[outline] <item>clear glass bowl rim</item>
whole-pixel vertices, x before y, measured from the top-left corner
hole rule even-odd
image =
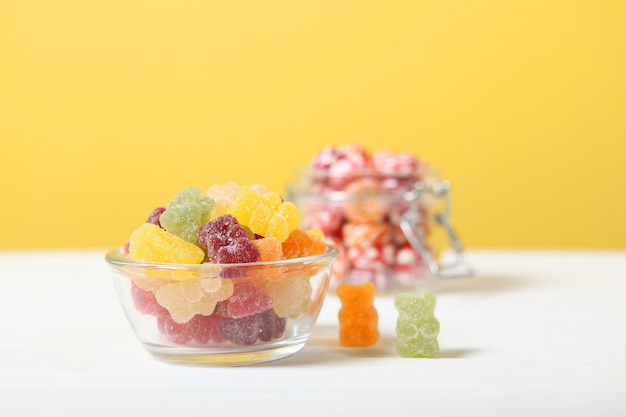
[[[105,261],[113,268],[122,269],[133,268],[140,269],[181,270],[180,269],[201,271],[206,270],[216,270],[235,267],[245,269],[245,268],[274,267],[300,265],[307,265],[331,263],[338,255],[338,250],[333,246],[327,244],[327,249],[324,253],[310,256],[273,261],[242,263],[231,263],[225,264],[213,263],[191,264],[163,263],[134,260],[126,256],[122,255],[123,247],[108,250],[105,256]]]

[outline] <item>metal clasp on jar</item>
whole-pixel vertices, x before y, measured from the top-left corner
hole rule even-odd
[[[433,196],[443,203],[443,208],[440,212],[431,213],[432,219],[443,228],[449,242],[451,250],[451,258],[444,261],[438,261],[426,243],[426,237],[423,230],[419,225],[421,220],[419,210],[409,210],[405,212],[400,221],[400,226],[407,239],[423,258],[432,274],[441,278],[463,277],[473,275],[473,269],[465,257],[463,245],[452,225],[450,217],[451,203],[449,181],[443,180],[430,185],[419,182],[415,184],[414,194],[417,200]]]

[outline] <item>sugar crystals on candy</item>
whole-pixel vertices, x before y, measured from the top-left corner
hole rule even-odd
[[[240,186],[235,183],[232,182],[221,185],[215,184],[210,186],[207,192],[207,196],[213,198],[215,205],[211,215],[211,220],[216,218],[225,214],[228,208],[236,198],[240,190]]]
[[[202,191],[198,188],[193,187],[185,190],[176,195],[168,204],[165,211],[161,214],[159,220],[161,225],[167,230],[179,236],[185,240],[196,244],[198,229],[210,219],[211,212],[214,206],[214,200],[210,197],[204,197]]]
[[[287,258],[291,259],[292,258],[302,257],[315,255],[323,253],[326,249],[326,245],[323,240],[324,239],[307,232],[300,229],[296,229],[291,232],[286,240],[282,244],[283,252]]]
[[[397,351],[400,357],[423,358],[432,358],[436,357],[439,351],[439,347],[437,337],[439,333],[439,322],[434,315],[434,311],[436,304],[436,298],[434,294],[428,291],[424,291],[416,293],[403,292],[396,295],[394,299],[395,306],[399,313],[396,329],[397,335]]]
[[[283,242],[292,230],[298,227],[300,220],[297,209],[293,203],[289,202],[283,202],[278,194],[270,192],[263,192],[249,186],[242,186],[239,193],[226,212],[236,217],[239,223],[248,227],[256,234],[265,237],[274,237]]]
[[[242,227],[234,216],[230,214],[226,214],[208,222],[198,230],[198,243],[207,250],[207,254],[211,261],[215,263],[234,263],[257,262],[260,256],[258,249],[251,241],[246,230]]]
[[[247,345],[279,338],[285,333],[288,318],[305,312],[310,306],[313,289],[308,277],[303,275],[297,265],[255,265],[243,267],[240,263],[268,262],[323,253],[327,249],[322,231],[305,231],[299,229],[299,214],[294,204],[284,201],[278,193],[270,192],[260,185],[244,187],[231,183],[210,187],[205,198],[198,188],[189,188],[178,194],[164,207],[155,208],[144,224],[135,230],[129,239],[127,255],[137,261],[178,264],[207,264],[207,268],[186,268],[180,271],[172,271],[167,268],[155,268],[140,276],[131,277],[131,294],[134,307],[139,313],[154,316],[160,333],[168,340],[176,344],[201,345],[228,343]],[[213,271],[210,265],[215,263],[232,265],[223,265]],[[203,277],[205,272],[210,276],[214,272],[219,272],[218,277]],[[284,247],[290,248],[288,257],[284,252]]]
[[[150,262],[187,264],[198,264],[202,262],[205,256],[203,250],[199,247],[165,230],[154,224],[148,223],[144,223],[130,235],[129,255],[132,259]]]
[[[178,323],[187,323],[195,314],[209,315],[213,313],[218,302],[225,300],[233,294],[234,288],[234,283],[230,280],[218,278],[208,278],[204,279],[194,279],[175,282],[162,286],[155,293],[157,302],[168,310],[173,320]]]
[[[267,310],[272,307],[272,300],[267,291],[253,284],[246,282],[235,285],[233,293],[228,299],[219,303],[218,312],[222,317],[237,318],[241,318],[256,314]]]
[[[260,255],[259,262],[277,261],[285,259],[281,242],[275,238],[270,237],[268,238],[255,239],[253,242],[259,251]]]
[[[338,315],[339,321],[339,341],[342,346],[351,347],[367,347],[376,343],[379,339],[378,320],[378,314],[373,304],[376,288],[370,281],[362,284],[358,284],[342,283],[337,286],[336,292],[342,304],[341,308]]]
[[[271,281],[267,282],[267,290],[273,301],[273,306],[274,310],[279,317],[286,317],[303,312],[308,306],[312,292],[312,287],[310,281],[304,277],[290,277],[275,281]]]

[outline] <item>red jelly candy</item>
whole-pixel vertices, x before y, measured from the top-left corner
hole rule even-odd
[[[166,207],[159,207],[155,208],[146,221],[146,223],[149,223],[154,224],[160,227],[162,227],[160,221],[160,216],[166,211]]]
[[[237,319],[253,315],[267,310],[272,307],[272,300],[267,291],[250,283],[242,283],[235,285],[233,294],[226,300],[219,303],[216,312],[224,317]]]
[[[221,343],[223,340],[218,331],[218,324],[222,319],[220,316],[213,314],[209,316],[200,315],[198,314],[191,319],[186,325],[190,328],[190,332],[196,342],[200,344],[207,344],[210,342]]]
[[[259,315],[260,322],[258,340],[265,342],[269,341],[273,339],[281,337],[285,330],[286,326],[287,319],[277,316],[273,309],[269,309]]]
[[[156,316],[165,316],[169,315],[167,310],[157,302],[155,295],[153,292],[142,289],[133,282],[131,282],[131,294],[135,309],[142,314],[148,314]]]
[[[218,330],[221,336],[224,340],[228,340],[235,344],[242,345],[250,345],[254,343],[258,340],[264,342],[281,337],[285,331],[287,319],[277,316],[273,309],[269,309],[261,313],[239,319],[225,318],[218,324]]]
[[[215,263],[238,263],[255,262],[259,260],[260,255],[257,247],[253,244],[244,228],[238,222],[234,216],[227,214],[214,219],[200,228],[198,232],[198,243],[207,250],[207,254],[211,261]]]
[[[219,334],[223,339],[228,340],[237,345],[250,345],[256,342],[260,329],[260,324],[259,315],[254,315],[238,319],[226,318],[219,322],[218,327]]]
[[[188,323],[182,324],[177,323],[168,315],[164,316],[159,316],[157,319],[158,330],[171,342],[179,344],[189,344],[192,340],[192,336],[191,327]]]

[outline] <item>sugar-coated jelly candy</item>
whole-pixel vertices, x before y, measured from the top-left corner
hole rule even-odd
[[[283,242],[288,236],[291,231],[299,226],[300,219],[297,209],[293,203],[289,202],[283,202],[278,193],[268,192],[263,193],[257,189],[249,186],[242,186],[236,198],[226,211],[236,217],[239,223],[248,227],[256,234],[265,237],[274,237]]]
[[[168,204],[165,211],[160,216],[159,220],[162,227],[189,242],[196,243],[197,239],[198,229],[208,221],[215,203],[211,197],[204,197],[202,191],[198,188],[193,187],[185,190],[176,195]]]
[[[186,324],[193,338],[197,343],[202,345],[207,344],[210,342],[218,343],[222,343],[223,339],[219,333],[218,328],[219,322],[223,319],[219,316],[214,314],[208,316],[197,314]]]
[[[289,259],[320,254],[325,252],[326,248],[326,244],[324,243],[323,239],[313,233],[309,233],[299,229],[295,229],[290,233],[288,238],[283,242],[282,247],[285,257]]]
[[[304,277],[288,277],[275,281],[271,281],[267,282],[266,288],[273,301],[273,309],[279,317],[287,317],[299,314],[305,311],[308,306],[312,292],[312,286],[308,279]]]
[[[259,331],[258,340],[264,342],[281,337],[285,331],[287,319],[278,316],[272,308],[259,314]]]
[[[229,318],[224,318],[218,322],[218,332],[223,339],[238,345],[249,345],[254,344],[258,340],[266,342],[272,339],[281,337],[285,329],[286,324],[286,320],[277,316],[273,309],[268,309],[266,311],[242,318],[237,319]]]
[[[403,292],[396,295],[394,299],[395,306],[399,313],[396,327],[397,337],[397,352],[399,356],[417,358],[417,357],[430,358],[436,357],[439,351],[439,347],[437,337],[439,333],[439,322],[434,315],[436,303],[436,298],[434,294],[428,291],[422,291],[417,293]]]
[[[378,314],[373,302],[376,291],[374,284],[368,282],[361,284],[356,284],[342,283],[337,286],[336,291],[342,305],[338,315],[339,321],[339,341],[342,346],[351,347],[367,347],[375,344],[379,340],[378,319]]]
[[[198,230],[198,244],[207,249],[207,255],[213,263],[235,263],[258,262],[260,255],[257,248],[250,239],[246,231],[232,214],[226,214],[208,222]]]
[[[260,255],[259,262],[277,261],[285,259],[284,255],[281,242],[275,238],[270,237],[268,238],[263,238],[254,240],[253,242],[259,251]]]
[[[141,261],[167,263],[192,264],[200,264],[204,259],[204,253],[201,248],[165,230],[154,224],[148,223],[144,223],[130,235],[129,255],[132,259]]]
[[[207,196],[212,198],[215,202],[215,205],[211,214],[210,219],[212,220],[225,214],[228,208],[236,198],[240,190],[240,186],[237,183],[231,182],[221,185],[215,184],[210,186],[207,191]]]
[[[147,314],[156,316],[160,316],[168,314],[167,310],[157,302],[155,295],[152,291],[141,289],[135,282],[131,282],[131,295],[135,309],[142,314]]]
[[[146,221],[146,223],[149,223],[154,224],[160,227],[162,227],[161,223],[160,222],[160,216],[166,211],[166,207],[157,207],[152,211],[150,215]]]
[[[168,315],[157,317],[157,326],[161,334],[163,335],[172,342],[183,345],[191,343],[193,338],[190,326],[178,323]]]
[[[179,281],[168,284],[161,287],[155,293],[157,302],[167,309],[172,319],[177,323],[186,323],[197,314],[205,315],[209,315],[213,313],[218,302],[228,299],[233,293],[234,289],[234,285],[231,280],[216,278],[208,278],[204,279],[192,279]]]
[[[272,307],[272,299],[266,290],[253,284],[244,282],[234,286],[233,294],[226,300],[220,302],[216,311],[220,316],[231,318],[240,318],[250,316],[267,310]]]

